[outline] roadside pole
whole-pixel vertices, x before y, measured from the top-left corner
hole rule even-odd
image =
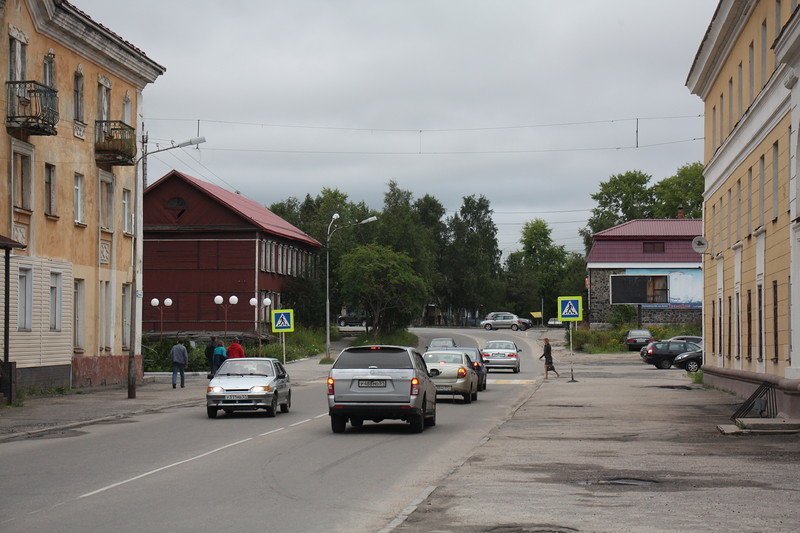
[[[285,333],[281,332],[282,353],[283,357],[283,365],[286,365],[286,348]]]
[[[578,381],[574,379],[574,361],[573,338],[573,331],[574,323],[583,319],[583,298],[580,296],[560,296],[557,298],[558,304],[558,318],[562,323],[567,322],[569,326],[570,362],[571,379],[567,382],[573,383]]]
[[[280,333],[279,341],[282,347],[283,363],[285,366],[286,362],[286,340],[285,333],[294,331],[294,313],[293,309],[272,309],[271,320],[272,333]]]

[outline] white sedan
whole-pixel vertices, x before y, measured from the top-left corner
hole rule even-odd
[[[478,387],[479,379],[468,354],[452,350],[446,351],[429,351],[422,355],[436,389],[437,395],[462,395],[465,404],[478,399]]]

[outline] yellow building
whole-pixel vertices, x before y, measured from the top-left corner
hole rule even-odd
[[[0,136],[0,155],[7,173],[0,190],[0,233],[26,245],[24,250],[15,250],[10,270],[9,361],[16,362],[18,387],[87,386],[125,382],[129,352],[141,353],[138,345],[141,308],[133,266],[141,240],[136,181],[136,163],[143,89],[166,70],[126,41],[65,0],[0,0],[0,16],[5,37],[0,45],[0,56],[6,59],[3,103],[6,113],[6,129]]]
[[[778,411],[800,417],[800,305],[800,227],[796,162],[800,109],[796,106],[800,100],[800,12],[797,0],[721,0],[698,51],[688,77],[687,87],[704,101],[705,109],[705,150],[704,234],[710,245],[704,257],[704,372],[706,383],[746,396],[765,381],[776,386]]]

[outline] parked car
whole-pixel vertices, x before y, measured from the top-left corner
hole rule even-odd
[[[434,426],[436,422],[436,388],[429,374],[425,362],[419,352],[408,347],[381,345],[348,347],[339,354],[330,371],[327,380],[327,394],[332,431],[336,433],[344,433],[348,419],[352,427],[361,427],[366,419],[377,423],[385,419],[399,419],[410,423],[413,433],[422,432],[425,426]]]
[[[285,369],[277,359],[269,358],[236,358],[225,361],[209,383],[206,396],[208,418],[216,418],[220,409],[229,415],[235,411],[265,409],[269,417],[274,417],[279,409],[283,413],[287,413],[291,406],[291,384],[289,376]]]
[[[517,315],[511,314],[497,314],[491,319],[482,320],[481,325],[484,329],[489,330],[505,328],[509,328],[515,331],[520,330],[525,330],[530,322],[525,319],[520,319]]]
[[[692,342],[701,346],[702,346],[703,342],[703,338],[700,336],[693,336],[678,336],[672,337],[666,340],[673,341],[685,341]]]
[[[521,350],[513,341],[503,340],[492,340],[487,343],[481,351],[484,359],[484,364],[488,372],[490,369],[497,368],[511,369],[514,373],[520,372],[520,357]]]
[[[507,311],[503,311],[501,312],[491,312],[486,315],[484,319],[487,320],[492,320],[498,316],[499,315],[514,314],[511,312]]]
[[[423,357],[436,388],[436,394],[461,395],[465,404],[478,399],[478,376],[468,355],[461,351],[446,350],[426,352]]]
[[[673,366],[683,369],[689,372],[696,372],[702,368],[703,358],[703,350],[697,350],[695,351],[691,351],[680,354],[673,359]]]
[[[641,350],[642,348],[655,341],[655,339],[649,330],[645,329],[633,329],[629,330],[624,341],[629,351]]]
[[[549,328],[563,327],[563,323],[557,318],[554,317],[549,319],[547,325],[548,329]]]
[[[433,338],[427,347],[427,349],[439,348],[448,347],[457,347],[457,344],[453,338]]]
[[[672,365],[675,358],[679,355],[689,351],[696,351],[701,350],[701,347],[693,343],[685,341],[657,341],[649,344],[641,350],[641,356],[644,362],[655,366],[661,369],[669,369]]]
[[[371,324],[371,322],[367,316],[363,315],[341,315],[337,317],[337,323],[340,327],[351,326],[360,326],[365,327]]]
[[[467,354],[472,362],[472,365],[478,375],[479,380],[478,387],[479,392],[487,389],[487,371],[481,351],[477,348],[463,347],[452,347],[450,348],[437,348],[437,350],[459,351]]]

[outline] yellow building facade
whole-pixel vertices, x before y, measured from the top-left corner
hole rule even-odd
[[[706,383],[747,396],[766,380],[776,388],[779,413],[800,415],[800,334],[800,294],[796,280],[800,279],[800,221],[798,217],[798,181],[796,177],[797,132],[800,125],[800,86],[796,83],[800,72],[800,11],[795,0],[721,0],[698,51],[687,80],[687,87],[703,100],[705,108],[704,234],[709,244],[703,260],[704,278],[704,371]]]
[[[16,363],[19,387],[86,386],[125,382],[129,353],[139,353],[141,307],[134,264],[141,265],[140,191],[137,187],[137,143],[141,130],[142,89],[166,71],[144,53],[64,0],[0,0],[1,30],[6,34],[0,43],[0,56],[6,59],[3,106],[6,112],[6,129],[0,136],[0,156],[7,174],[0,187],[4,201],[0,202],[0,233],[26,245],[24,250],[15,250],[10,267],[9,360]]]

